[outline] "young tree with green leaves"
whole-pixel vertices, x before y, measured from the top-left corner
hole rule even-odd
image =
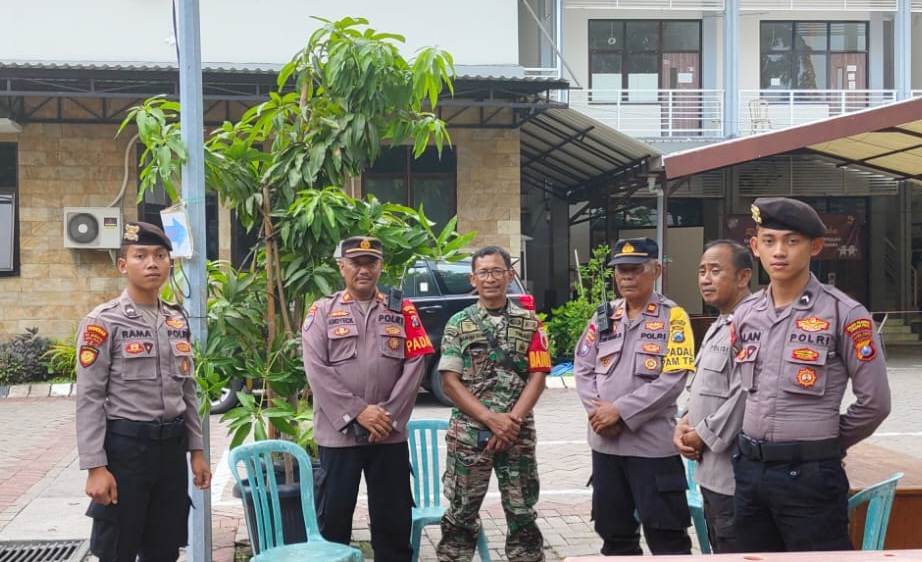
[[[382,145],[412,144],[417,158],[432,144],[439,152],[450,139],[445,124],[432,113],[443,90],[452,93],[453,63],[450,54],[435,48],[424,48],[408,61],[399,52],[402,36],[374,31],[363,18],[347,18],[337,21],[319,20],[322,24],[278,75],[276,91],[264,102],[246,111],[237,122],[226,122],[205,141],[206,182],[245,227],[260,233],[252,272],[235,272],[224,266],[211,291],[209,340],[204,350],[205,358],[218,357],[210,366],[204,365],[199,376],[207,390],[217,386],[228,370],[253,378],[256,372],[268,395],[263,402],[244,397],[242,406],[228,413],[236,445],[252,431],[258,439],[268,434],[269,425],[307,445],[310,425],[296,423],[310,418],[309,393],[296,351],[299,328],[307,307],[318,298],[331,292],[340,283],[332,256],[338,240],[354,234],[373,235],[382,240],[387,257],[384,281],[395,282],[416,258],[457,259],[476,234],[459,235],[455,218],[437,233],[423,210],[350,197],[340,189],[349,178],[361,175],[379,156]],[[122,126],[134,122],[144,146],[139,197],[147,190],[161,183],[171,199],[176,199],[176,176],[186,153],[179,139],[177,103],[156,97],[131,111]],[[240,284],[262,291],[260,299],[240,293]],[[231,366],[220,358],[227,353],[245,358]]]

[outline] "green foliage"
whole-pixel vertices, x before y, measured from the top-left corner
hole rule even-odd
[[[235,445],[250,435],[263,440],[273,428],[310,448],[313,443],[313,413],[300,355],[299,328],[308,305],[335,290],[341,282],[333,254],[338,240],[351,235],[374,235],[383,241],[386,258],[382,284],[394,283],[416,258],[457,260],[476,233],[458,234],[455,218],[437,233],[423,211],[368,199],[353,199],[340,189],[347,179],[361,175],[379,156],[382,145],[412,144],[417,158],[431,142],[439,152],[450,139],[444,122],[432,113],[443,90],[453,93],[454,62],[449,54],[434,48],[421,49],[411,61],[400,55],[401,35],[377,32],[361,17],[323,22],[279,73],[276,90],[265,101],[246,111],[238,121],[222,123],[205,141],[206,187],[217,193],[223,204],[233,210],[244,228],[260,233],[252,271],[234,271],[228,264],[214,264],[209,271],[208,339],[197,347],[196,375],[203,393],[214,398],[233,378],[243,378],[249,388],[263,388],[267,399],[240,392],[241,405],[226,414]],[[141,192],[161,182],[172,200],[176,200],[176,174],[186,156],[177,124],[178,104],[154,97],[131,111],[120,129],[133,122],[146,149],[142,157]]]
[[[142,203],[145,191],[162,185],[170,200],[178,199],[177,180],[181,168],[186,159],[186,150],[182,142],[178,120],[179,103],[165,99],[162,95],[147,99],[141,106],[131,108],[119,128],[119,134],[131,121],[136,124],[139,138],[145,148],[139,162],[139,185],[137,202]]]
[[[612,298],[613,294],[610,275],[606,265],[610,249],[607,245],[600,245],[593,250],[592,256],[585,266],[580,266],[580,280],[574,286],[576,297],[563,305],[552,310],[551,317],[546,323],[552,348],[563,356],[572,354],[583,331],[598,305]]]
[[[53,342],[43,357],[47,361],[48,371],[54,378],[72,382],[76,381],[76,362],[77,358],[76,339],[75,333],[69,338]]]
[[[38,328],[28,328],[24,334],[19,334],[4,342],[0,342],[0,385],[11,385],[32,382],[45,382],[49,377],[48,365],[45,356],[51,344],[51,340],[38,335]]]

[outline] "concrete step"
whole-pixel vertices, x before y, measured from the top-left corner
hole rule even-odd
[[[912,327],[907,325],[891,325],[888,321],[888,323],[884,325],[883,332],[885,334],[912,334]]]

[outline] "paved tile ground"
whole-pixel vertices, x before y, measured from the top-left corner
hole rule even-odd
[[[88,502],[83,494],[84,474],[77,468],[74,438],[74,407],[72,398],[11,398],[0,400],[0,529],[0,540],[81,538],[89,536],[89,521],[83,514]],[[597,553],[600,545],[589,520],[590,490],[585,486],[589,476],[589,450],[585,443],[586,419],[572,388],[547,390],[537,407],[538,458],[542,489],[538,506],[539,524],[545,536],[545,551],[550,562],[567,556]],[[922,353],[893,352],[890,362],[890,378],[894,399],[893,413],[868,443],[881,448],[922,457],[922,433],[917,422],[922,416]],[[216,562],[232,562],[236,543],[247,542],[239,500],[231,496],[231,477],[226,467],[226,433],[213,417],[211,449],[215,475],[213,490],[213,557]],[[506,560],[503,551],[505,524],[494,477],[481,513],[494,560]],[[447,418],[449,410],[437,404],[429,395],[420,394],[414,418]],[[370,537],[363,489],[356,513],[354,540],[365,546]],[[426,528],[420,560],[432,561],[439,536],[439,527]]]

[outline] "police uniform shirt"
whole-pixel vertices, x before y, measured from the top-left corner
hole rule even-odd
[[[186,428],[190,450],[202,450],[203,443],[196,388],[190,332],[185,316],[180,308],[160,302],[155,327],[145,319],[125,290],[121,296],[97,307],[80,323],[77,340],[77,392],[76,411],[77,443],[81,470],[108,465],[104,445],[107,419],[168,422],[182,415]]]
[[[303,357],[305,371],[315,398],[315,437],[319,445],[326,447],[352,447],[360,444],[349,429],[361,412],[370,404],[380,405],[391,414],[394,431],[378,444],[398,443],[407,440],[406,428],[426,365],[425,356],[434,352],[413,303],[405,299],[401,311],[396,312],[386,308],[384,295],[378,293],[365,313],[348,291],[340,291],[329,297],[318,300],[310,308],[302,327]]]
[[[709,328],[701,343],[701,348],[696,359],[696,371],[689,382],[688,422],[696,431],[706,446],[699,461],[696,478],[700,486],[714,492],[733,496],[735,488],[734,476],[730,458],[733,444],[740,430],[745,402],[745,397],[742,392],[739,378],[733,370],[733,355],[730,339],[732,315],[726,314],[718,317]]]
[[[613,303],[612,330],[608,333],[599,333],[594,316],[577,344],[574,367],[577,391],[588,413],[596,409],[590,402],[595,399],[614,403],[626,428],[620,435],[613,439],[601,436],[588,428],[589,444],[594,451],[614,455],[648,457],[664,457],[677,455],[672,440],[675,424],[676,400],[683,388],[687,373],[694,372],[694,342],[687,313],[674,302],[654,292],[643,310],[633,321],[629,321],[623,300]]]
[[[822,284],[812,275],[801,297],[780,312],[776,311],[768,291],[762,291],[739,306],[734,315],[732,342],[736,351],[734,362],[747,398],[742,429],[751,438],[773,442],[824,440],[838,437],[843,451],[872,434],[890,411],[890,394],[884,355],[870,314],[863,306],[839,290]],[[849,378],[856,401],[840,416],[840,406]]]

